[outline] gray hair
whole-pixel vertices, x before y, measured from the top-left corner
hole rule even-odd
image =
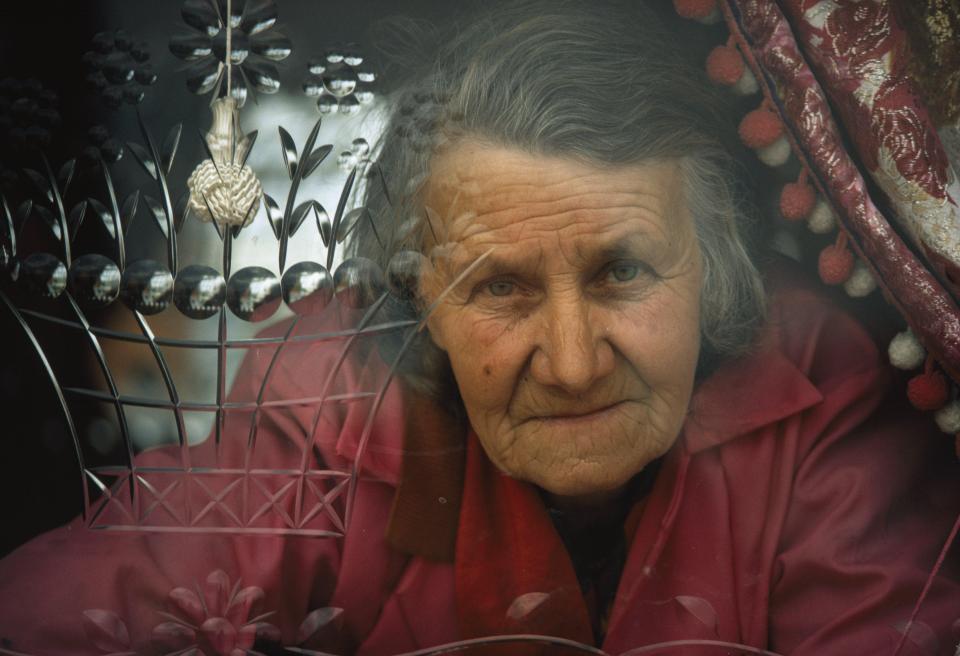
[[[653,10],[639,2],[603,4],[549,0],[513,3],[472,16],[462,29],[428,31],[411,23],[392,22],[391,33],[404,32],[407,43],[422,44],[431,38],[435,46],[421,48],[431,53],[420,66],[403,62],[409,77],[390,97],[392,112],[376,152],[384,183],[368,182],[365,203],[377,227],[358,225],[350,253],[367,257],[386,267],[397,251],[421,249],[430,222],[420,202],[432,158],[441,149],[467,136],[544,155],[561,156],[593,164],[626,165],[652,160],[678,160],[684,178],[687,203],[694,219],[704,262],[701,301],[702,354],[698,377],[726,358],[742,354],[749,347],[766,311],[762,279],[751,259],[746,236],[753,223],[736,178],[737,163],[722,135],[734,129],[718,108],[723,104],[701,71],[685,63]],[[424,338],[405,359],[402,375],[417,389],[440,398],[456,393],[445,355]],[[396,301],[387,309],[396,316],[417,316],[416,304]]]

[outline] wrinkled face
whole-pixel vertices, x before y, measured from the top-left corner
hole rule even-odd
[[[587,497],[616,490],[673,444],[682,426],[690,399],[699,349],[700,254],[691,219],[683,203],[679,168],[671,162],[605,168],[464,140],[434,158],[424,200],[440,245],[429,239],[430,264],[421,275],[421,295],[428,304],[483,254],[489,255],[445,296],[428,323],[432,338],[448,355],[471,423],[491,461],[504,472],[560,496]]]

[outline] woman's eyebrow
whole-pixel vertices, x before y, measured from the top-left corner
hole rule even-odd
[[[513,256],[505,251],[504,247],[500,247],[489,255],[468,277],[474,279],[482,277],[490,277],[505,275],[531,276],[542,266],[544,255],[542,250],[521,252]],[[459,276],[475,262],[480,257],[471,255],[454,262],[451,270],[454,276]]]
[[[574,251],[578,259],[587,263],[606,262],[622,259],[627,259],[645,255],[657,249],[666,247],[657,236],[648,233],[632,232],[628,234],[612,239],[605,239],[601,242],[576,243]]]

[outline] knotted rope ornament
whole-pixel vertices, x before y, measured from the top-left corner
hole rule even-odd
[[[236,136],[240,135],[237,103],[233,97],[224,97],[216,100],[213,105],[213,123],[205,138],[213,159],[208,159],[200,163],[191,174],[187,183],[190,191],[189,210],[204,222],[216,221],[218,225],[245,226],[251,222],[259,209],[263,191],[262,186],[251,168],[244,163],[250,144],[245,140],[238,143]]]
[[[251,222],[259,209],[262,186],[250,167],[229,163],[216,164],[208,159],[197,166],[190,176],[187,183],[190,190],[190,210],[202,221],[209,222],[214,220],[220,225],[245,226]]]

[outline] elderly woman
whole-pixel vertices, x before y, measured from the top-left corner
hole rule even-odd
[[[0,634],[11,649],[53,654],[156,649],[184,637],[210,654],[240,654],[257,639],[344,653],[392,654],[473,638],[521,633],[552,637],[551,654],[566,640],[615,652],[682,639],[703,654],[711,640],[793,654],[890,654],[899,641],[956,506],[956,486],[942,483],[916,420],[888,398],[886,371],[868,334],[779,262],[761,276],[747,249],[748,221],[717,100],[695,69],[687,68],[651,9],[549,1],[487,12],[456,33],[437,33],[438,50],[398,93],[378,155],[387,184],[370,184],[366,203],[376,224],[361,226],[352,249],[395,273],[418,261],[416,284],[385,307],[393,317],[427,317],[427,329],[407,354],[374,429],[345,539],[310,541],[269,537],[104,537],[63,529],[26,546],[0,566]],[[938,578],[900,653],[952,653],[948,628],[960,615],[960,587]],[[349,468],[361,442],[362,410],[348,408],[329,413],[316,438],[318,462]],[[286,353],[277,385],[291,399],[333,364],[330,346],[315,344]],[[387,340],[345,365],[346,389],[384,376],[400,345]],[[264,466],[275,465],[306,421],[271,410]],[[253,361],[240,379],[260,380],[264,364]],[[273,614],[256,616],[254,601]]]

